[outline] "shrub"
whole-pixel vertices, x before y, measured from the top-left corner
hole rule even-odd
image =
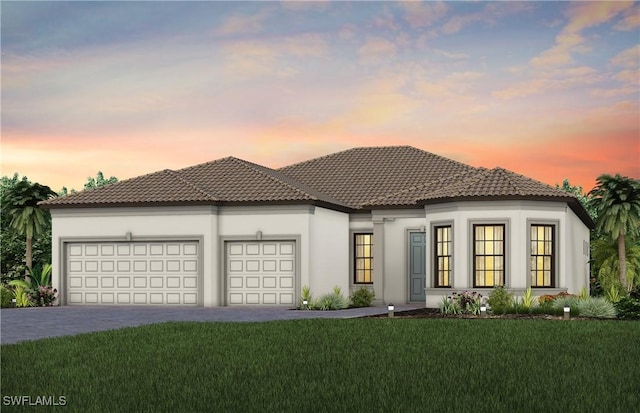
[[[627,319],[640,319],[640,299],[634,298],[630,296],[622,298],[616,303],[614,305],[617,312],[617,317]]]
[[[572,295],[564,293],[561,293],[562,295],[559,294],[557,298],[551,302],[558,312],[563,312],[564,307],[570,307],[570,314],[576,316],[580,314],[580,308],[577,303],[579,299],[577,296]]]
[[[443,297],[440,304],[439,309],[442,315],[454,315],[461,314],[462,310],[460,307],[459,302],[455,299],[450,296],[448,297]]]
[[[613,304],[605,298],[601,297],[588,297],[578,299],[576,303],[579,311],[579,314],[584,317],[611,318],[616,318],[616,311]]]
[[[504,314],[511,305],[512,307],[513,299],[513,294],[509,293],[504,287],[500,286],[491,291],[489,295],[488,302],[492,312],[496,314]]]
[[[11,307],[12,303],[13,295],[12,291],[8,289],[5,285],[0,285],[0,307],[2,308],[6,308]]]
[[[36,291],[31,292],[31,298],[36,306],[53,306],[55,305],[57,290],[50,286],[44,286],[40,285]]]
[[[313,298],[309,287],[305,285],[304,287],[303,285],[300,301],[298,307],[300,309],[311,309],[312,307]],[[307,305],[306,306],[302,303],[306,300],[307,301]]]
[[[536,306],[536,305],[539,301],[539,299],[535,296],[533,296],[532,289],[531,287],[528,287],[525,291],[523,295],[522,303],[526,308],[530,309]]]
[[[370,306],[375,296],[374,292],[365,287],[362,287],[357,290],[353,292],[350,298],[351,306],[354,307],[366,307]]]
[[[342,295],[340,287],[335,286],[333,292],[329,294],[326,294],[319,299],[316,305],[321,310],[337,310],[347,308],[349,305],[349,300]]]

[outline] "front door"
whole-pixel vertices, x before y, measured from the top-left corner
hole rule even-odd
[[[409,236],[409,279],[410,301],[414,302],[425,301],[426,274],[425,267],[426,239],[426,234],[423,232],[411,232]]]

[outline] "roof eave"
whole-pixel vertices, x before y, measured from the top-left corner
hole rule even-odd
[[[531,195],[527,196],[523,195],[503,195],[495,196],[488,195],[484,196],[462,196],[419,200],[417,204],[426,205],[431,205],[443,203],[448,203],[464,201],[466,202],[489,201],[523,200],[534,201],[566,202],[571,209],[590,230],[595,229],[595,223],[581,203],[574,197],[569,196],[565,197],[556,197],[537,195]]]

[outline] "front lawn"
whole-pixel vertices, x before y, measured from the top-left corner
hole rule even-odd
[[[2,346],[2,411],[209,412],[406,412],[419,411],[442,412],[572,412],[584,411],[631,412],[640,405],[640,370],[637,363],[640,346],[640,322],[612,321],[488,320],[466,319],[354,319],[350,320],[307,320],[261,323],[169,323]],[[30,395],[32,404],[38,396],[64,396],[65,407],[8,406],[7,396]]]

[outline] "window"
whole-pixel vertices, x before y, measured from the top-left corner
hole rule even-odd
[[[505,225],[473,225],[473,238],[474,260],[473,264],[474,282],[474,287],[486,287],[503,286],[505,282],[505,275],[504,271],[505,263],[505,254],[504,250],[505,242]]]
[[[434,287],[451,287],[452,263],[452,249],[451,226],[439,226],[434,228],[434,245],[435,249],[434,260],[435,265],[434,272],[435,277],[434,282]]]
[[[555,227],[552,225],[531,225],[530,232],[530,282],[532,287],[552,287],[555,282],[555,256],[554,252],[555,246]]]
[[[368,284],[373,282],[373,233],[361,233],[359,234],[355,234],[354,242],[355,248],[355,257],[354,261],[355,265],[354,276],[354,282],[357,284]]]

